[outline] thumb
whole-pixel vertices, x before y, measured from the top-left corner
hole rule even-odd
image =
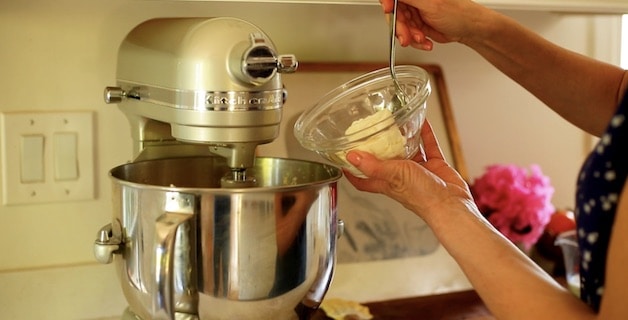
[[[347,160],[365,175],[366,179],[356,177],[352,175],[345,176],[351,184],[357,189],[363,191],[383,194],[390,197],[403,205],[407,208],[413,208],[411,202],[417,199],[412,193],[416,191],[412,182],[421,181],[419,178],[412,179],[412,176],[422,174],[413,169],[417,164],[411,161],[395,160],[391,160],[383,161],[366,152],[358,151],[352,151],[347,154]]]
[[[366,176],[371,177],[374,173],[374,169],[378,167],[378,163],[381,161],[371,154],[367,152],[353,150],[348,152],[346,156],[347,161]]]
[[[353,176],[350,171],[345,171],[347,180],[357,189],[362,191],[385,194],[390,188],[385,172],[386,171],[382,161],[378,159],[370,153],[361,151],[350,151],[346,157],[349,163],[350,163],[365,176],[365,178]]]

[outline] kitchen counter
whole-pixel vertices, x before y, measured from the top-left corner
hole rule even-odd
[[[495,320],[495,319],[474,290],[467,290],[455,292],[381,301],[366,303],[362,304],[368,306],[374,320]],[[309,320],[332,320],[319,308]],[[120,320],[119,316],[110,318],[102,318],[97,320]]]
[[[419,320],[453,320],[457,319],[480,320],[495,320],[475,291],[471,290],[463,291],[441,294],[373,302],[363,304],[369,307],[371,313],[374,317],[373,320],[411,320],[415,319]],[[322,310],[318,310],[312,320],[325,320],[332,319],[327,317]]]

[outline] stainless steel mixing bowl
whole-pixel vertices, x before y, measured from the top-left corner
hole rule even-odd
[[[313,162],[274,158],[258,158],[250,173],[258,180],[258,187],[235,189],[220,188],[220,178],[230,170],[224,158],[211,156],[140,161],[119,166],[110,171],[113,184],[113,222],[103,228],[95,246],[98,259],[105,263],[113,256],[125,296],[131,312],[143,319],[299,319],[298,310],[317,308],[323,298],[332,279],[339,225],[336,214],[336,184],[342,173],[337,167]]]

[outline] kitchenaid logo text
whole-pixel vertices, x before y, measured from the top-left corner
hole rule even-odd
[[[280,109],[284,101],[284,93],[283,89],[279,89],[263,91],[215,91],[193,90],[185,90],[165,88],[120,81],[120,88],[124,91],[128,92],[127,97],[147,102],[185,110],[267,110]]]
[[[256,97],[249,93],[228,93],[218,93],[206,92],[205,104],[210,105],[236,105],[259,106],[271,106],[280,105],[283,101],[283,97],[281,92],[274,92],[256,93]]]

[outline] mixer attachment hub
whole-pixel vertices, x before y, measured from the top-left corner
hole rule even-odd
[[[257,180],[255,177],[247,175],[247,169],[232,169],[230,173],[228,173],[223,177],[221,179],[221,188],[244,188],[257,187]]]

